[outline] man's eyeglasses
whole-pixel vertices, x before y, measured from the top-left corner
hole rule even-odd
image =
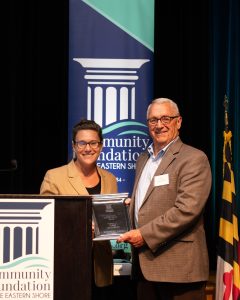
[[[94,141],[87,142],[85,141],[75,141],[74,143],[77,147],[80,150],[85,149],[88,144],[92,149],[98,149],[101,143],[102,142]]]
[[[159,120],[160,120],[163,125],[167,125],[171,123],[169,122],[173,121],[171,120],[177,118],[180,116],[163,116],[159,118],[153,118],[147,119],[148,123],[152,126],[158,125],[157,124]]]

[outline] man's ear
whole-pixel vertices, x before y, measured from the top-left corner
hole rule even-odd
[[[180,115],[177,120],[177,125],[178,131],[181,127],[182,122],[182,118]]]

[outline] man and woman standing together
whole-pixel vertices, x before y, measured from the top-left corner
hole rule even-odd
[[[204,207],[208,198],[211,187],[211,171],[207,157],[202,151],[182,143],[179,134],[182,121],[177,104],[170,99],[160,98],[154,100],[149,106],[147,112],[147,121],[152,143],[139,157],[136,164],[136,171],[135,182],[130,203],[130,215],[133,229],[119,236],[118,242],[129,242],[132,246],[133,278],[138,280],[137,294],[139,299],[188,300],[204,299],[205,284],[208,279],[208,255],[204,229],[203,218]],[[112,174],[97,167],[96,162],[102,148],[102,140],[101,129],[95,122],[85,120],[76,125],[73,130],[73,149],[77,158],[65,166],[48,171],[45,176],[41,188],[41,194],[75,194],[117,193],[117,187],[116,180]],[[111,283],[112,274],[111,263],[106,254],[106,263],[101,259],[102,265],[98,266],[98,260],[94,258],[95,272],[94,270],[96,286],[105,286]],[[105,242],[101,251],[109,252],[109,243]]]

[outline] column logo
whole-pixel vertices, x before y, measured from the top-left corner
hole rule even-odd
[[[85,69],[85,73],[84,78],[87,82],[87,118],[95,120],[98,124],[104,128],[116,122],[124,120],[135,120],[136,116],[135,111],[136,102],[135,95],[135,82],[139,79],[138,70],[141,66],[150,61],[147,59],[99,59],[77,58],[72,59],[81,64]],[[127,122],[124,126],[130,125],[131,123]]]
[[[53,298],[53,265],[54,243],[54,198],[44,201],[37,199],[1,199],[0,202],[0,298],[40,298]]]

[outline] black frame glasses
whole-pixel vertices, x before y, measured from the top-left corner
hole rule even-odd
[[[175,116],[163,116],[159,118],[153,118],[147,119],[148,123],[152,126],[156,126],[159,120],[160,120],[163,125],[167,125],[171,123],[170,122],[174,119],[179,117],[179,115]]]
[[[77,147],[80,150],[85,149],[88,144],[92,149],[98,149],[101,144],[101,142],[93,140],[89,142],[84,141],[80,140],[82,141],[74,141],[74,143]]]

